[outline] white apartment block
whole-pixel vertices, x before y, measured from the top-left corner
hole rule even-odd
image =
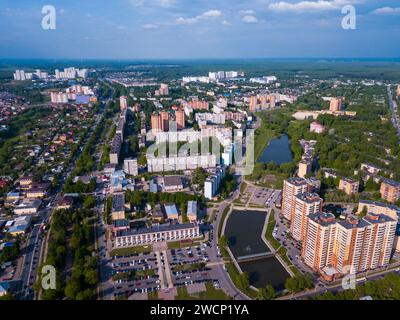
[[[135,246],[152,244],[157,242],[172,241],[176,241],[188,239],[194,239],[200,237],[200,233],[199,226],[195,223],[188,223],[186,224],[166,225],[162,225],[154,226],[150,228],[136,229],[132,229],[118,232],[115,238],[114,245],[115,248],[119,248]]]
[[[199,167],[206,169],[209,168],[215,168],[219,160],[215,154],[209,154],[205,155],[184,156],[162,157],[147,157],[147,162],[148,172],[159,172],[172,171],[189,170],[193,170]]]

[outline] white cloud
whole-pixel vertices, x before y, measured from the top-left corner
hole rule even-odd
[[[175,4],[176,0],[129,0],[130,4],[135,7],[141,7],[150,6],[157,7],[161,7],[165,8],[173,6]]]
[[[379,8],[373,11],[373,13],[378,14],[400,14],[400,7],[395,8],[393,7],[381,7],[383,8]]]
[[[254,23],[258,23],[258,21],[257,17],[250,15],[245,15],[242,19],[242,21],[249,24]]]
[[[149,23],[151,24],[146,24],[142,25],[142,28],[147,29],[157,29],[158,27],[158,25],[154,24],[153,24]]]
[[[253,10],[241,10],[240,9],[239,14],[244,16],[245,15],[254,15],[257,13]]]
[[[308,12],[316,12],[333,10],[337,10],[342,8],[343,6],[351,4],[355,4],[364,2],[364,0],[320,0],[316,1],[301,1],[293,3],[288,3],[290,2],[283,1],[272,3],[268,7],[270,10],[282,12],[295,12],[299,13]]]
[[[222,25],[227,26],[232,26],[232,25],[229,21],[225,20],[223,20],[222,23]]]
[[[210,10],[203,13],[203,14],[198,17],[200,18],[205,18],[216,17],[221,16],[222,12],[219,10]]]
[[[176,19],[176,23],[179,24],[193,24],[199,22],[200,20],[204,20],[221,16],[222,14],[223,13],[219,10],[209,10],[195,17],[187,18],[180,17]]]

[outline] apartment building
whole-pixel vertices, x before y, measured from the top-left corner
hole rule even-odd
[[[290,231],[294,239],[298,241],[303,241],[305,236],[306,231],[307,217],[311,214],[318,212],[322,209],[322,204],[323,200],[315,193],[303,193],[295,196],[295,202],[293,218],[291,222]]]
[[[357,273],[382,267],[387,266],[389,262],[394,242],[397,221],[385,215],[381,214],[368,213],[364,218],[360,219],[350,217],[344,221],[335,221],[331,214],[319,212],[308,217],[305,240],[302,250],[302,257],[307,265],[319,272],[327,280],[331,280],[349,273]]]
[[[346,194],[351,195],[358,193],[359,187],[359,182],[349,178],[343,177],[340,180],[338,188],[346,193]]]
[[[332,112],[336,112],[341,111],[342,107],[342,100],[338,98],[331,98],[330,102],[330,106],[329,110]]]
[[[398,201],[400,197],[400,183],[396,181],[389,179],[383,179],[380,188],[381,198],[389,202],[394,203]]]
[[[306,179],[293,177],[283,181],[284,182],[282,196],[282,214],[286,220],[292,221],[294,213],[295,205],[295,196],[301,194],[305,193],[310,191],[310,185],[308,184]]]

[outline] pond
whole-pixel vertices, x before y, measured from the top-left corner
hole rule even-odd
[[[230,249],[235,257],[240,257],[257,254],[272,252],[262,239],[261,236],[266,218],[266,212],[256,211],[243,211],[233,210],[227,221],[225,229],[225,234],[229,242]],[[278,291],[282,290],[286,279],[290,276],[281,264],[278,259],[273,256],[251,261],[242,262],[238,264],[244,272],[248,272],[250,277],[250,284],[258,288],[264,287],[269,283]]]
[[[286,134],[282,134],[281,136],[270,141],[269,143],[258,160],[258,162],[264,163],[268,163],[272,161],[279,165],[293,161],[293,156],[292,152],[290,148],[290,139]]]

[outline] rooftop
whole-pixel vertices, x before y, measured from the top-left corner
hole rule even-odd
[[[154,225],[150,228],[145,227],[136,229],[132,229],[118,232],[116,236],[125,236],[136,235],[152,233],[158,232],[162,232],[174,230],[180,230],[193,228],[197,226],[196,224],[192,223],[187,223],[185,224],[178,224],[158,225]]]

